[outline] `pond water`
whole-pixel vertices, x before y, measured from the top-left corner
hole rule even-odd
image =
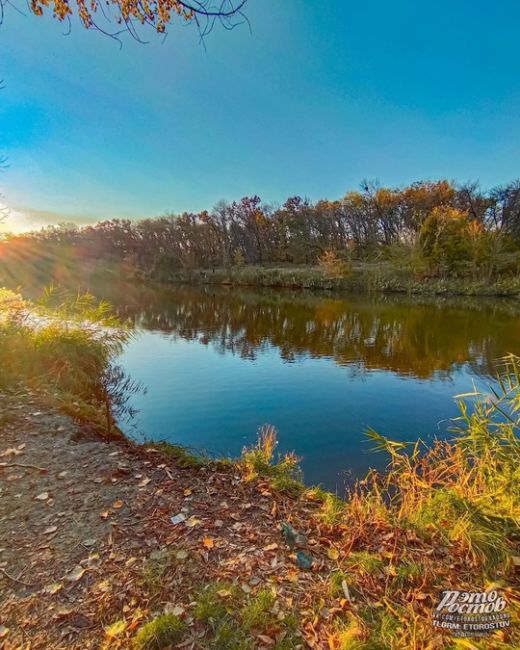
[[[301,458],[306,483],[319,483],[342,494],[346,483],[365,474],[369,467],[384,467],[385,458],[372,452],[364,432],[370,427],[399,441],[445,436],[457,411],[453,395],[471,390],[473,383],[484,389],[492,383],[496,358],[520,350],[520,313],[515,303],[501,300],[412,298],[394,295],[342,296],[282,290],[256,291],[248,289],[176,286],[161,288],[127,286],[106,288],[100,293],[112,301],[120,315],[135,324],[136,334],[121,356],[120,365],[148,391],[133,396],[132,403],[139,411],[132,424],[123,423],[124,430],[139,439],[165,440],[220,455],[239,455],[244,445],[254,444],[258,427],[269,422],[279,430],[279,451],[295,450]]]

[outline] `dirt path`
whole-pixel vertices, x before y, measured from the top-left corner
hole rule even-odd
[[[328,572],[326,551],[320,548],[312,530],[305,530],[316,559],[313,572],[298,571],[281,539],[279,528],[281,520],[309,520],[310,506],[272,493],[265,482],[247,482],[232,468],[182,469],[153,453],[122,443],[106,443],[82,430],[67,417],[41,405],[36,395],[28,393],[0,397],[0,646],[6,649],[130,647],[133,632],[154,613],[173,610],[184,618],[190,631],[183,647],[198,648],[196,628],[190,615],[195,586],[205,581],[224,580],[233,582],[246,594],[275,583],[280,599],[280,625],[272,631],[272,640],[283,637],[283,603],[305,602],[306,583],[319,583]],[[122,619],[124,630],[106,634],[106,627]],[[269,638],[264,634],[257,647],[269,647]],[[168,556],[167,566],[160,562]]]

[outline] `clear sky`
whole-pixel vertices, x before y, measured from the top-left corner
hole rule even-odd
[[[415,0],[327,0],[249,0],[246,10],[253,32],[244,26],[230,32],[216,28],[201,47],[195,28],[172,28],[166,41],[150,33],[148,46],[126,38],[122,49],[112,40],[74,24],[71,35],[49,18],[23,17],[8,8],[0,34],[0,75],[6,86],[0,94],[0,151],[9,157],[10,167],[0,175],[0,189],[13,213],[4,229],[15,230],[51,222],[75,220],[81,223],[118,216],[142,217],[211,207],[218,200],[257,194],[266,202],[281,202],[289,195],[337,198],[366,178],[394,186],[422,179],[480,180],[484,188],[520,177],[520,3],[516,0],[442,0],[422,2]]]

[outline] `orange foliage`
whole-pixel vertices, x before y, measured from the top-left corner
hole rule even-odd
[[[164,32],[168,23],[176,16],[186,22],[194,21],[198,22],[199,17],[211,21],[217,18],[228,19],[240,13],[245,2],[241,2],[235,5],[225,3],[215,8],[209,0],[196,3],[183,2],[179,0],[154,0],[150,2],[146,0],[105,0],[107,7],[113,9],[115,22],[133,31],[132,23],[147,24],[154,27],[158,32]],[[35,15],[41,16],[46,8],[50,8],[56,20],[63,21],[77,14],[85,28],[97,27],[95,17],[100,13],[106,18],[105,12],[97,0],[31,0],[31,9]]]

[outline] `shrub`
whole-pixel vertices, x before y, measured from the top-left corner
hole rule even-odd
[[[234,253],[233,258],[233,264],[235,267],[242,268],[245,264],[245,258],[243,253],[241,249],[237,249]]]
[[[71,299],[61,296],[51,290],[46,293],[43,300],[36,304],[25,301],[18,295],[6,290],[0,290],[0,387],[7,389],[19,383],[44,391],[62,404],[72,416],[80,419],[84,416],[104,432],[110,432],[114,419],[114,409],[123,412],[127,410],[125,391],[135,388],[112,364],[113,359],[129,335],[111,315],[108,303],[96,304],[92,296],[85,294]]]
[[[339,279],[347,277],[350,275],[352,268],[350,262],[340,258],[338,256],[335,251],[329,250],[323,253],[318,259],[318,263],[320,268],[325,274],[327,277]]]

